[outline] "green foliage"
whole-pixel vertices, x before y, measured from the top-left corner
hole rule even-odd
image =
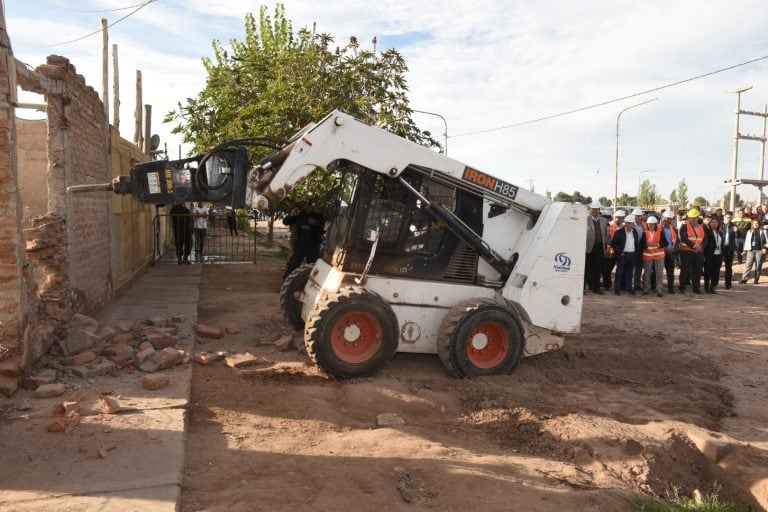
[[[644,179],[640,185],[637,198],[639,205],[649,207],[655,205],[659,199],[659,195],[656,189],[656,185],[652,183],[649,179]]]
[[[632,505],[633,512],[755,512],[754,508],[744,504],[734,504],[721,501],[718,496],[719,488],[715,488],[710,492],[704,494],[695,499],[680,495],[678,488],[674,488],[667,493],[666,499],[660,499],[644,495],[635,495],[632,499],[627,499]]]
[[[681,207],[686,208],[689,206],[688,201],[688,187],[685,179],[683,179],[679,182],[675,191],[677,200]]]
[[[637,198],[634,196],[630,196],[626,193],[622,193],[622,195],[617,199],[619,205],[627,206],[628,205],[637,205]]]
[[[591,196],[584,196],[578,191],[574,191],[574,194],[568,194],[564,192],[558,192],[554,197],[553,201],[564,202],[578,202],[584,204],[588,204],[592,202]]]
[[[677,191],[678,190],[673,190],[670,194],[669,198],[669,202],[672,204],[678,204]]]
[[[602,206],[607,207],[611,206],[612,204],[612,199],[610,199],[604,196],[601,196],[598,200],[598,201]]]
[[[730,208],[730,202],[731,192],[729,191],[724,195],[723,200],[723,205],[724,203],[726,209]],[[737,207],[742,206],[744,204],[743,200],[738,192],[735,195],[735,204]]]
[[[705,198],[701,196],[696,196],[698,197],[694,198],[693,202],[698,204],[702,206],[709,206],[709,202]]]

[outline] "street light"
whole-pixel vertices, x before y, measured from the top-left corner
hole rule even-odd
[[[615,163],[615,173],[614,192],[613,207],[615,212],[618,205],[618,173],[619,151],[619,124],[621,115],[626,111],[633,108],[638,107],[647,103],[657,100],[659,98],[655,98],[624,108],[626,109],[621,110],[617,116],[616,127],[616,140]]]
[[[638,174],[638,188],[637,201],[639,206],[646,206],[640,204],[641,181],[641,176],[646,173],[652,173],[656,171],[654,170],[643,170],[645,171],[640,171]]]
[[[441,115],[433,112],[412,109],[412,112],[426,114],[436,116],[442,120],[444,124],[444,154],[447,156],[448,135],[447,122],[445,118]]]

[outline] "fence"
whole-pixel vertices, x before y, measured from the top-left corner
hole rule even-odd
[[[218,215],[203,219],[196,219],[191,215],[162,214],[155,217],[155,233],[162,233],[161,226],[165,226],[166,239],[155,238],[155,263],[204,263],[211,264],[255,262],[256,252],[256,231],[254,221],[243,216],[231,217]],[[195,220],[206,228],[195,229]]]

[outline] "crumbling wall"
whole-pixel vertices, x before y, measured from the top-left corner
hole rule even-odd
[[[25,223],[33,218],[47,213],[47,189],[46,176],[48,168],[47,141],[47,128],[45,120],[31,120],[23,119],[16,117],[16,129],[18,173],[18,179],[23,207],[22,216]]]
[[[74,296],[75,312],[93,312],[103,306],[111,297],[110,232],[110,202],[106,192],[68,194],[66,188],[71,185],[111,182],[108,129],[101,100],[95,90],[86,84],[83,76],[77,74],[74,66],[65,57],[49,56],[46,64],[38,67],[36,71],[44,76],[65,83],[65,91],[46,93],[48,124],[48,211],[65,214],[67,221],[69,280]]]

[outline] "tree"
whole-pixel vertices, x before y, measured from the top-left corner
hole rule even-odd
[[[405,75],[407,68],[404,58],[394,49],[382,51],[362,49],[353,36],[345,46],[333,48],[333,36],[304,28],[295,33],[282,4],[277,4],[272,19],[262,5],[257,21],[250,12],[245,19],[245,37],[244,41],[232,40],[227,50],[219,41],[213,40],[214,57],[202,60],[208,76],[205,86],[199,94],[166,115],[165,122],[178,122],[173,131],[182,135],[199,152],[228,140],[244,137],[270,137],[284,141],[309,123],[317,121],[334,109],[339,109],[367,123],[379,126],[418,143],[434,147],[440,146],[432,137],[418,128],[411,118]],[[284,211],[299,202],[312,202],[313,209],[329,212],[336,175],[332,173],[315,173],[301,186],[297,186],[281,207]],[[269,150],[253,151],[254,160],[263,157]],[[274,218],[276,212],[270,212],[270,237]]]
[[[725,208],[730,208],[730,202],[731,192],[729,191],[724,195],[723,202],[724,206],[725,204]],[[738,206],[743,206],[743,201],[738,192],[735,195],[735,204],[738,208]]]
[[[657,203],[659,199],[659,195],[656,190],[656,185],[652,183],[649,179],[644,179],[641,184],[639,190],[638,201],[639,205],[648,207],[652,206]]]
[[[607,207],[612,205],[612,199],[610,199],[604,196],[601,196],[598,200],[598,201],[603,207]]]
[[[678,184],[676,191],[676,196],[681,208],[688,208],[688,187],[685,179],[682,179]]]
[[[630,196],[626,193],[622,193],[622,195],[617,199],[619,205],[624,205],[624,206],[637,204],[637,198],[633,196]]]
[[[574,202],[572,196],[566,193],[562,192],[558,192],[554,197],[553,201],[560,202]]]
[[[669,203],[672,205],[677,205],[678,201],[677,195],[677,191],[675,190],[673,190],[670,194],[669,199]]]
[[[703,207],[705,206],[709,206],[709,202],[704,198],[705,197],[699,196],[695,198],[694,197],[693,203],[698,204]]]

